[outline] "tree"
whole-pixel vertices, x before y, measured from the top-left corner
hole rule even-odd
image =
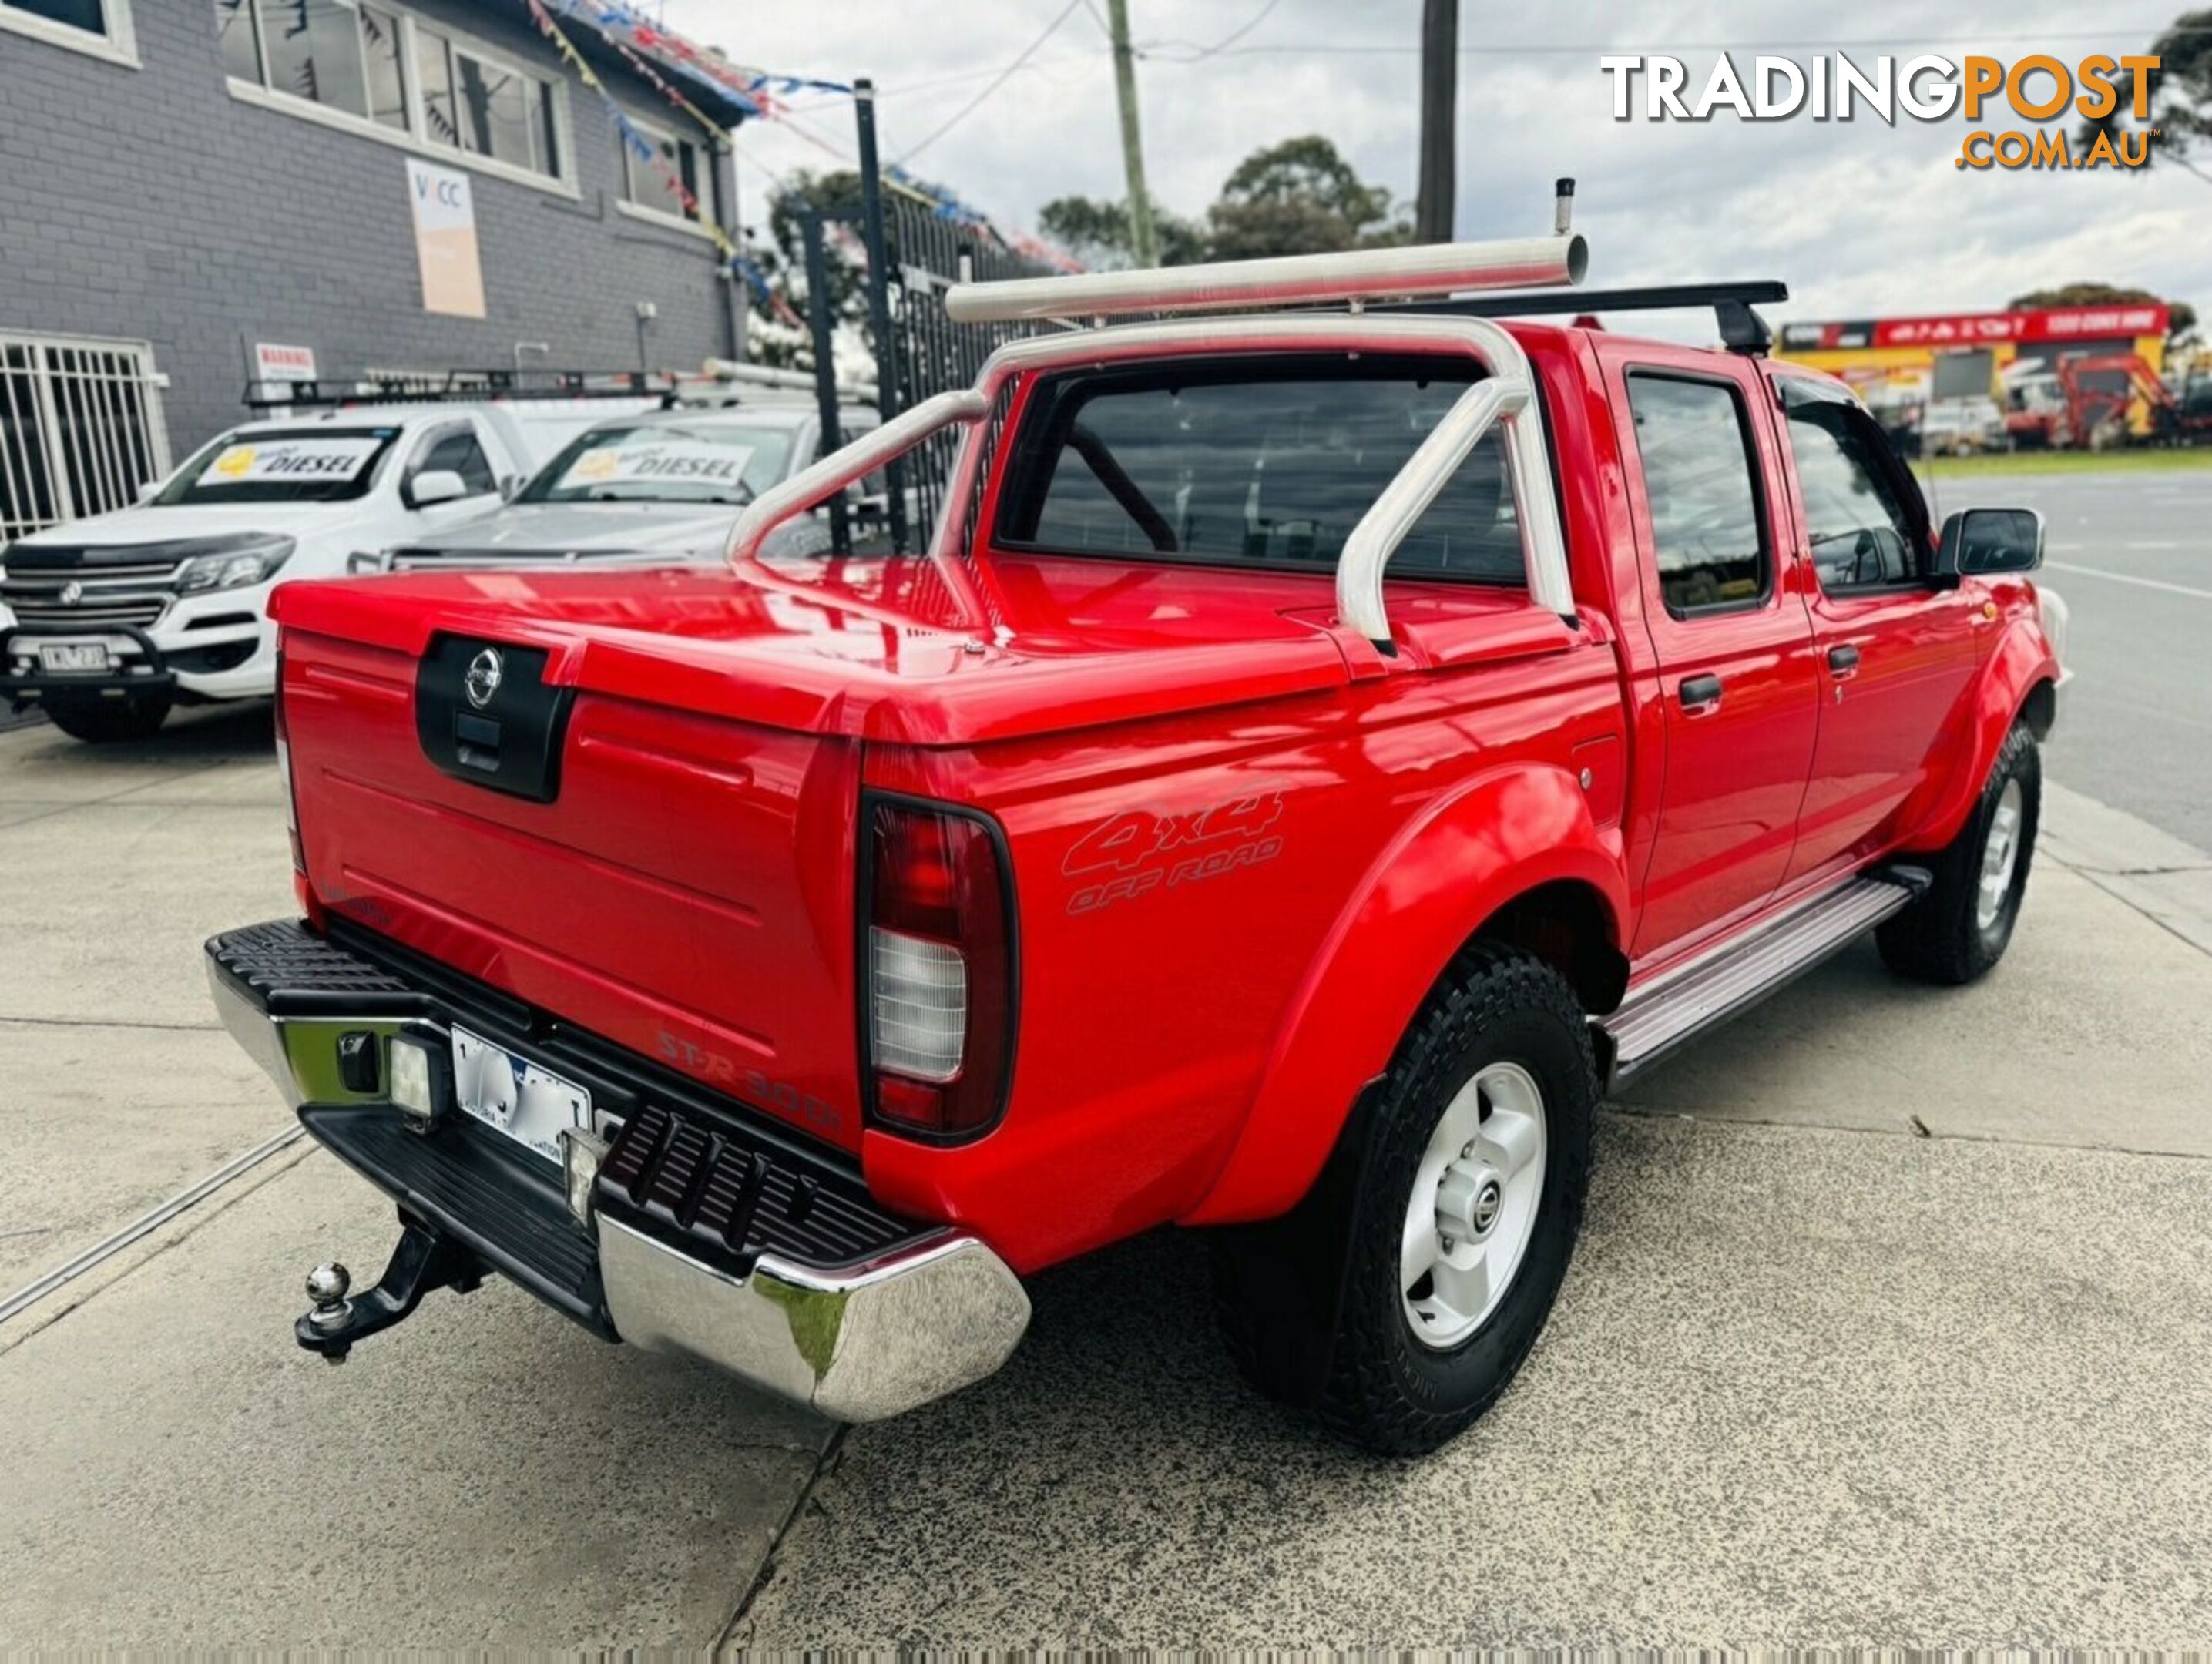
[[[844,169],[819,173],[801,170],[793,176],[791,187],[777,192],[770,200],[769,228],[780,258],[778,264],[787,296],[803,316],[805,311],[805,260],[800,209],[810,206],[825,222],[825,254],[833,319],[865,328],[867,322],[866,278],[864,263],[842,257],[840,251],[841,234],[830,228],[838,223],[854,228],[860,222],[862,198],[860,175],[855,170]]]
[[[2154,165],[2161,153],[2212,183],[2212,178],[2185,159],[2193,149],[2212,154],[2212,9],[2184,14],[2148,49],[2160,60],[2158,70],[2130,72],[2114,78],[2120,94],[2111,114],[2083,123],[2079,142],[2092,144],[2099,135],[2154,129],[2155,136],[2147,140],[2147,166]],[[2139,90],[2147,100],[2147,115],[2138,121],[2134,115],[2134,100]]]
[[[2169,307],[2168,349],[2181,347],[2191,342],[2198,319],[2192,307],[2185,302],[2166,301],[2150,291],[2094,282],[2079,282],[2017,295],[2006,304],[2008,310],[2106,305],[2166,305]]]
[[[1401,217],[1394,219],[1391,197],[1387,188],[1365,184],[1328,139],[1309,134],[1252,153],[1232,173],[1206,213],[1212,233],[1209,252],[1217,260],[1324,252],[1405,242],[1412,229]]]
[[[839,360],[857,361],[872,354],[872,335],[868,317],[865,254],[857,251],[861,199],[859,173],[850,169],[817,173],[802,170],[769,199],[766,244],[749,234],[744,247],[745,260],[775,300],[756,308],[747,331],[747,352],[751,361],[781,367],[811,370],[814,343],[810,327],[801,209],[811,207],[823,220],[825,266],[829,282],[833,335]]]
[[[1052,200],[1039,211],[1040,233],[1060,245],[1091,270],[1119,270],[1134,264],[1134,237],[1127,199],[1114,202],[1070,195]],[[1171,214],[1153,199],[1152,216],[1163,265],[1193,264],[1207,258],[1206,231],[1194,222]]]

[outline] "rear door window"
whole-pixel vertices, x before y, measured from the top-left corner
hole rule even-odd
[[[1758,461],[1741,392],[1735,383],[1633,371],[1626,382],[1662,596],[1675,617],[1758,604],[1771,590],[1772,564],[1757,484]]]
[[[993,539],[1001,547],[1060,554],[1111,556],[1267,568],[1333,572],[1349,534],[1440,420],[1481,373],[1471,361],[1438,357],[1304,357],[1219,360],[1049,377],[1034,393],[1022,426]],[[1494,431],[1478,446],[1391,558],[1389,575],[1521,586],[1526,580],[1521,534],[1501,436]]]

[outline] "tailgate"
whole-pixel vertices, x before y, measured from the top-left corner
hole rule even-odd
[[[565,1019],[852,1150],[860,1145],[853,908],[860,748],[854,741],[704,715],[543,681],[545,655],[526,646],[450,634],[433,635],[423,657],[293,628],[284,636],[283,694],[302,847],[311,886],[327,907]]]

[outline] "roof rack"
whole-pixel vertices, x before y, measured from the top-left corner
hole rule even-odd
[[[253,410],[324,408],[372,404],[609,398],[674,398],[680,379],[670,372],[625,370],[567,370],[534,367],[526,368],[459,369],[417,374],[380,375],[300,380],[259,379],[246,382],[243,403]]]
[[[700,372],[678,377],[680,397],[688,402],[714,396],[718,389],[753,386],[812,395],[817,392],[817,379],[812,372],[719,358],[706,359]],[[840,378],[835,383],[840,398],[872,405],[879,402],[879,389],[875,382]]]
[[[1570,229],[1574,180],[1563,178],[1556,185],[1553,235],[1491,241],[1355,250],[1340,252],[954,285],[945,295],[945,313],[955,322],[1010,322],[1243,310],[1449,295],[1469,291],[1577,284],[1587,270],[1588,245]]]
[[[1787,301],[1788,285],[1778,279],[1672,285],[1570,293],[1487,294],[1474,298],[1389,304],[1373,308],[1381,312],[1491,317],[1595,313],[1607,312],[1713,308],[1723,342],[1731,350],[1756,355],[1771,350],[1774,338],[1771,327],[1752,308],[1752,305]]]

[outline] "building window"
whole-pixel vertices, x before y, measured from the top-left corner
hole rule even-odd
[[[442,29],[366,0],[214,0],[225,70],[232,78],[450,149],[556,181],[563,178],[559,101],[552,81],[473,48]],[[74,0],[78,4],[117,3],[118,0]]]
[[[261,39],[267,83],[271,88],[359,116],[367,115],[362,12],[332,0],[261,0],[259,13]]]
[[[366,3],[360,8],[366,79],[365,87],[369,116],[380,124],[398,131],[408,131],[409,120],[398,18],[388,12]]]
[[[130,16],[130,0],[0,0],[0,27],[118,61],[136,64]]]
[[[645,211],[693,222],[699,220],[700,179],[700,150],[694,143],[644,123],[633,121],[633,125],[654,149],[659,160],[656,162],[641,155],[628,140],[617,135],[623,167],[623,197],[626,202]],[[690,199],[689,207],[674,184],[678,179]]]
[[[54,524],[131,505],[141,487],[168,472],[169,461],[151,350],[136,343],[0,335],[0,544]]]
[[[555,179],[562,177],[555,92],[550,82],[505,62],[483,56],[453,42],[442,32],[419,22],[415,27],[416,67],[422,83],[426,136],[434,143]]]

